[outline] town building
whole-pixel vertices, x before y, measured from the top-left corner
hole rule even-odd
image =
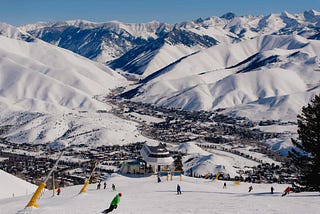
[[[147,169],[151,169],[151,171],[156,173],[161,171],[164,170],[169,170],[173,162],[174,161],[169,152],[166,148],[164,144],[160,143],[152,143],[148,142],[150,143],[145,143],[140,151],[140,153],[147,166]]]
[[[126,161],[122,162],[121,166],[120,171],[122,174],[143,174],[144,172],[144,163],[141,162],[137,160],[133,160],[135,161]]]

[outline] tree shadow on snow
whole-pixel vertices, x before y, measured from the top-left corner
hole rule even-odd
[[[198,193],[213,194],[211,193],[218,194],[222,194],[231,195],[235,195],[238,193],[223,192],[207,191],[191,191],[185,190],[187,191],[182,191],[182,193]],[[154,191],[157,192],[172,192],[176,193],[176,191],[172,190],[166,190],[168,191],[162,190],[163,191],[158,190],[160,191]]]
[[[315,193],[303,193],[305,194],[293,193],[294,194],[290,193],[287,197],[298,197],[296,198],[302,197],[300,198],[309,197],[320,197],[320,194],[318,193],[319,194]]]
[[[269,192],[259,192],[257,193],[253,192],[249,193],[249,192],[245,194],[241,194],[240,196],[242,197],[249,196],[266,196],[277,197],[282,194],[280,193],[282,192],[275,192],[272,194]]]

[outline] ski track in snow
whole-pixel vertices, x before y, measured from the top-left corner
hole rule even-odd
[[[172,181],[166,181],[165,177],[162,177],[162,182],[156,183],[156,176],[143,177],[139,178],[122,176],[114,173],[113,176],[107,180],[107,189],[96,190],[96,184],[89,185],[87,193],[78,195],[78,193],[82,186],[77,186],[62,188],[62,195],[52,197],[52,192],[48,191],[38,200],[39,208],[37,209],[31,208],[23,209],[32,195],[0,200],[0,207],[1,213],[34,213],[38,214],[47,213],[58,213],[62,214],[66,213],[99,213],[108,207],[115,194],[121,191],[123,195],[117,209],[111,212],[117,214],[147,214],[180,213],[182,214],[189,213],[286,213],[296,214],[306,212],[312,214],[319,213],[319,193],[291,193],[285,197],[280,197],[287,184],[262,184],[242,183],[239,185],[235,185],[231,182],[227,182],[227,189],[222,189],[223,181],[216,181],[192,178],[183,176],[181,183],[178,177],[173,177]],[[182,190],[182,195],[176,195],[176,185],[180,183]],[[116,184],[117,191],[112,193],[111,189],[111,183]],[[270,194],[270,186],[274,186],[275,190],[275,194]],[[253,191],[248,194],[248,186],[253,185]]]

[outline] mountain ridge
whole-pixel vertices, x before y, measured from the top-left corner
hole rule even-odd
[[[264,104],[258,100],[270,97],[274,97],[293,94],[297,92],[303,92],[308,93],[307,98],[311,96],[310,91],[314,91],[312,94],[316,93],[317,89],[316,85],[320,83],[319,74],[315,69],[318,65],[317,60],[320,53],[316,51],[320,44],[320,41],[310,41],[300,36],[296,35],[287,36],[285,35],[268,35],[226,46],[224,45],[215,46],[198,52],[187,58],[184,58],[178,62],[161,75],[146,81],[141,80],[136,89],[131,89],[130,98],[134,101],[151,103],[184,109],[185,110],[211,110],[219,108],[231,108],[256,102],[257,103]],[[297,104],[287,103],[287,108],[292,109],[290,115],[282,114],[283,117],[292,118],[289,120],[295,120],[296,115],[301,107],[301,103]],[[250,113],[247,117],[257,120],[261,119],[266,116],[259,117],[256,113],[254,118],[250,117]],[[256,108],[261,110],[261,106]],[[133,91],[136,95],[132,94]]]
[[[192,21],[187,21],[174,24],[170,24],[156,21],[152,21],[147,23],[140,23],[126,24],[118,21],[114,21],[98,23],[81,20],[77,20],[61,22],[42,23],[25,25],[19,28],[38,38],[42,39],[48,42],[73,51],[88,58],[96,60],[105,63],[115,59],[121,56],[131,49],[144,45],[151,39],[156,39],[161,37],[165,34],[178,29],[188,31],[217,40],[220,43],[229,43],[251,38],[263,34],[270,34],[277,33],[286,34],[295,32],[307,36],[313,36],[319,32],[318,26],[320,22],[319,12],[312,10],[308,10],[301,14],[292,14],[285,12],[278,14],[272,14],[265,16],[237,16],[231,12],[230,17],[222,15],[221,17],[212,16],[205,19],[199,19]],[[86,39],[87,47],[93,49],[94,53],[88,53],[81,45],[85,43],[84,39]],[[68,34],[76,41],[71,45],[68,38],[63,35]],[[84,36],[75,36],[80,33]],[[121,38],[121,42],[116,41]],[[94,51],[93,47],[97,47]]]

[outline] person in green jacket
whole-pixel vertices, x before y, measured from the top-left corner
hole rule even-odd
[[[101,213],[108,213],[112,211],[117,208],[118,205],[120,201],[120,197],[122,196],[122,193],[118,193],[113,199],[108,209],[105,210]]]

